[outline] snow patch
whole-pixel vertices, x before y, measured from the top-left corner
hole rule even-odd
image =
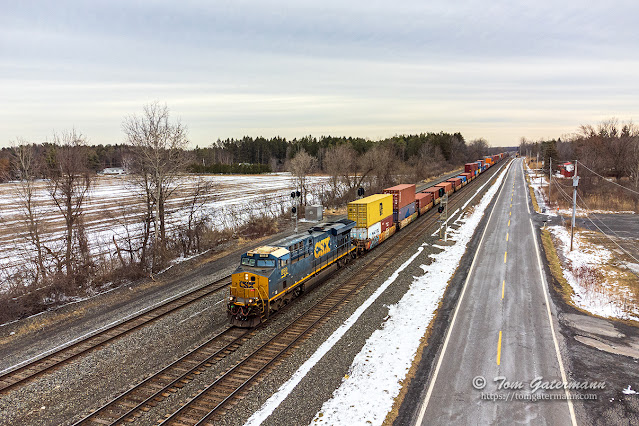
[[[381,425],[392,408],[395,398],[399,393],[406,375],[412,364],[421,340],[448,285],[488,205],[500,187],[507,168],[482,198],[473,212],[467,217],[458,221],[462,223],[459,229],[451,231],[451,239],[457,243],[443,248],[442,252],[429,256],[434,260],[429,265],[420,265],[425,274],[414,278],[411,287],[398,303],[389,306],[388,318],[381,329],[374,332],[354,359],[347,376],[333,394],[332,398],[325,402],[311,424],[366,424]]]
[[[559,240],[559,251],[568,264],[567,266],[562,265],[563,275],[575,293],[572,299],[575,305],[593,314],[605,317],[639,320],[639,307],[628,305],[628,300],[632,300],[632,294],[628,288],[619,286],[615,281],[615,273],[605,273],[601,272],[601,267],[612,259],[612,253],[605,247],[590,243],[586,243],[576,231],[573,243],[573,251],[570,251],[570,232],[562,226],[549,226],[548,228],[554,237]],[[600,271],[603,278],[596,272]],[[605,282],[599,282],[602,278]]]

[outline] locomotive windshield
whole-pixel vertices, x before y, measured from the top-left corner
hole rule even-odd
[[[272,259],[256,259],[248,257],[244,257],[246,258],[242,258],[241,263],[242,266],[256,267],[265,268],[274,268],[276,265],[276,261]]]
[[[274,268],[275,266],[275,260],[269,259],[258,259],[257,262],[257,267],[261,267]]]

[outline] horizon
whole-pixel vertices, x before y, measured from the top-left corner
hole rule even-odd
[[[92,145],[125,143],[121,125],[126,116],[141,113],[144,105],[157,100],[170,108],[172,120],[180,119],[189,130],[190,147],[207,147],[217,140],[280,136],[290,140],[308,135],[340,135],[375,140],[406,134],[460,132],[468,142],[483,137],[491,147],[517,146],[522,136],[529,140],[554,139],[577,133],[580,125],[597,123],[614,117],[626,123],[638,115],[637,58],[627,58],[639,36],[634,20],[639,4],[624,0],[586,7],[576,1],[519,4],[503,1],[487,5],[474,0],[430,3],[408,1],[392,5],[382,2],[356,2],[288,3],[279,0],[214,4],[192,0],[177,5],[171,2],[117,1],[100,4],[69,0],[53,3],[39,1],[3,2],[0,35],[2,50],[0,80],[1,101],[0,147],[5,147],[20,138],[37,144],[52,138],[53,134],[76,128]]]

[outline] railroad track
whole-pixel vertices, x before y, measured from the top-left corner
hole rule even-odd
[[[134,421],[137,416],[155,406],[171,394],[176,392],[204,370],[234,351],[255,334],[258,328],[251,330],[229,327],[169,365],[117,397],[75,424],[79,425],[100,424],[98,425],[119,424]]]
[[[186,293],[174,299],[165,302],[149,310],[140,313],[120,323],[108,326],[96,333],[76,341],[71,344],[10,371],[0,375],[0,395],[8,391],[24,384],[35,378],[60,367],[129,333],[197,301],[225,287],[230,285],[230,275],[222,279],[195,290]]]
[[[410,233],[406,232],[402,238],[392,238],[385,244],[386,250],[367,264],[354,276],[316,303],[289,325],[259,347],[188,401],[178,410],[162,419],[162,424],[196,425],[213,424],[240,400],[260,378],[277,366],[293,349],[311,336],[314,330],[326,322],[343,306],[351,300],[372,279],[385,269],[388,263],[419,238],[437,222],[438,215],[430,214],[422,220],[417,220]],[[463,201],[461,197],[453,197],[449,206],[455,208],[462,205]],[[494,171],[483,179],[487,182],[496,175]]]

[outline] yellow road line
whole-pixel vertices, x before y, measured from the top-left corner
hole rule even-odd
[[[497,357],[497,365],[500,365],[501,355],[501,350],[502,336],[502,332],[500,329],[499,336],[498,346]]]
[[[510,211],[509,214],[510,217],[512,215],[512,211]]]
[[[509,234],[507,231],[506,241],[508,242],[509,238]]]
[[[508,225],[509,227],[510,225],[510,220],[509,218]]]
[[[507,251],[505,251],[504,258],[504,263],[506,263],[507,255]]]
[[[505,287],[505,280],[503,280],[502,287],[502,297],[501,295],[502,300],[504,299]]]

